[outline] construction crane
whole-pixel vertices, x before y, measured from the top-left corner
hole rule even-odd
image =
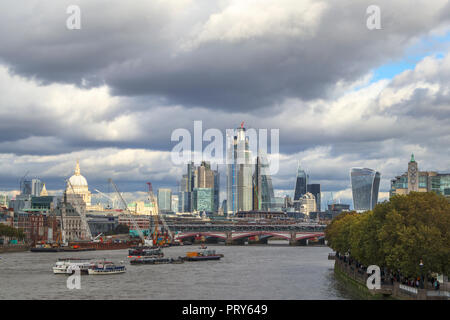
[[[107,195],[106,194],[102,192],[97,189],[94,189],[96,192],[103,196],[111,201],[112,205],[111,207],[112,209],[116,207],[116,199]]]
[[[144,245],[152,245],[151,241],[145,238],[145,236],[142,231],[141,229],[134,219],[133,215],[128,208],[128,206],[118,189],[116,185],[111,178],[109,179],[108,180],[111,185],[112,185],[119,197],[125,207],[125,209],[129,214],[134,227],[137,230],[138,234],[142,241]]]
[[[80,200],[79,198],[75,196],[76,194],[74,189],[69,179],[66,179],[67,184],[69,185],[74,195],[73,199],[74,197],[76,207],[75,209],[79,214],[81,218],[82,225],[86,232],[87,238],[90,240],[92,240],[92,235],[86,219],[85,211],[81,209],[81,205]]]
[[[158,205],[156,199],[156,198],[153,192],[153,188],[151,182],[147,182],[148,187],[149,199],[150,203],[153,204],[154,209],[155,207],[156,215],[154,216],[155,226],[153,232],[153,236],[154,244],[157,244],[158,236],[159,217],[160,219],[161,217],[161,221],[163,224],[164,228],[166,231],[170,241],[171,242],[173,241],[174,237],[172,233],[163,216],[163,215],[159,216],[159,212]]]

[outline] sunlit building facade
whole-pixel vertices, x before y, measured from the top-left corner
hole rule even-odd
[[[419,171],[418,162],[415,160],[414,155],[411,155],[411,159],[408,164],[408,171],[399,176],[397,176],[391,180],[390,197],[397,195],[405,195],[411,192],[433,192],[450,198],[450,173],[439,173],[435,171]]]
[[[251,152],[249,149],[249,141],[245,133],[245,128],[242,126],[237,129],[237,134],[227,138],[227,205],[228,215],[234,215],[240,211],[248,211],[252,210],[253,202],[253,186],[251,156]]]

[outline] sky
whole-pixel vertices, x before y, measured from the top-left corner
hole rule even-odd
[[[325,205],[332,197],[343,203],[351,203],[349,172],[351,167],[368,167],[381,172],[380,200],[387,199],[391,179],[406,171],[410,155],[414,154],[421,170],[450,171],[450,2],[442,0],[379,0],[381,29],[369,30],[367,8],[372,1],[274,0],[157,0],[150,1],[88,0],[53,1],[30,0],[24,5],[12,0],[2,0],[0,6],[0,192],[15,196],[21,176],[42,178],[51,194],[64,190],[64,180],[72,175],[77,159],[93,193],[95,188],[105,192],[111,191],[106,179],[111,178],[130,197],[145,197],[146,181],[151,181],[155,189],[165,187],[176,189],[185,168],[172,164],[170,154],[175,144],[170,138],[174,129],[183,128],[193,131],[194,120],[201,120],[204,128],[230,129],[238,127],[243,120],[247,128],[280,129],[280,170],[273,178],[275,193],[280,196],[293,193],[298,161],[309,175],[311,183],[321,183]],[[67,29],[67,7],[78,5],[81,13],[81,29]],[[224,167],[220,167],[222,187],[226,180]]]

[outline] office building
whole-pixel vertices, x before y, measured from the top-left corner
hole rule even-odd
[[[26,179],[21,181],[21,195],[23,195],[40,196],[43,186],[43,182],[39,179]]]
[[[307,193],[307,190],[308,176],[305,171],[301,168],[300,163],[298,163],[298,167],[294,195],[294,206],[296,206],[296,209],[299,209],[299,201],[302,196]]]
[[[214,209],[214,190],[211,188],[195,188],[193,194],[194,211],[212,213]]]
[[[255,170],[253,176],[253,211],[269,211],[273,209],[274,203],[274,194],[270,172],[270,169],[267,157],[262,151],[256,158]],[[278,212],[282,208],[277,208]]]
[[[236,135],[227,138],[227,209],[229,215],[234,215],[240,211],[250,211],[253,206],[253,187],[252,176],[251,153],[249,149],[249,141],[245,133],[245,129],[242,123],[241,127],[236,129]]]
[[[313,194],[316,200],[316,205],[317,211],[321,211],[321,188],[320,184],[307,184],[307,192]]]
[[[300,212],[304,214],[307,217],[309,217],[309,213],[312,212],[316,212],[317,210],[316,204],[316,200],[313,194],[308,192],[307,193],[301,196],[299,200],[300,204]]]
[[[158,189],[158,192],[157,197],[159,213],[170,213],[172,209],[171,207],[172,203],[172,190],[170,189],[160,188],[162,189]]]
[[[372,210],[378,202],[378,195],[381,176],[380,173],[368,168],[352,168],[350,172],[351,183],[353,200],[354,209],[357,211],[363,211]]]

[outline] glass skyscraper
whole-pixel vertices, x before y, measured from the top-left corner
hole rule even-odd
[[[260,153],[256,160],[255,171],[253,177],[254,190],[253,191],[253,210],[262,211],[269,211],[272,209],[274,202],[274,193],[272,184],[272,180],[270,174],[270,170],[269,163],[267,157],[264,153]]]
[[[371,169],[365,168],[352,168],[350,172],[351,183],[354,208],[357,211],[361,211],[372,210],[378,202],[378,196],[381,174],[378,172]]]
[[[252,210],[252,189],[252,176],[251,153],[249,149],[249,141],[245,134],[245,128],[242,126],[237,129],[237,134],[231,137],[227,137],[227,210],[229,215],[233,215],[240,211],[248,211]]]
[[[194,209],[195,211],[204,212],[202,211],[209,212],[213,212],[214,210],[214,189],[212,188],[195,188],[193,193],[194,205]]]
[[[295,189],[294,194],[294,203],[296,210],[300,209],[300,203],[299,201],[302,196],[307,193],[307,188],[308,176],[304,170],[300,168],[300,163],[298,163],[298,167],[297,174]]]
[[[171,211],[172,199],[172,190],[170,189],[158,189],[158,193],[157,198],[159,210],[160,213],[167,213]]]
[[[29,180],[25,180],[21,181],[21,187],[20,185],[22,195],[30,195],[36,197],[40,196],[41,190],[42,192],[43,185],[42,181],[39,179],[33,179]]]
[[[307,183],[308,177],[305,171],[300,167],[300,163],[299,162],[298,167],[295,190],[294,199],[295,200],[299,200],[301,196],[307,193]]]

